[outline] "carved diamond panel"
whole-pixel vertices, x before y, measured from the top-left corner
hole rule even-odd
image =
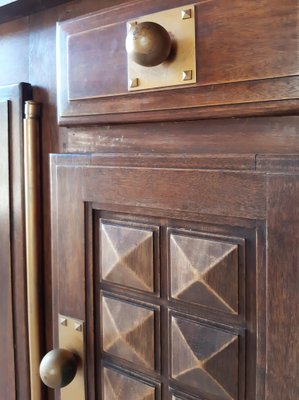
[[[174,298],[232,313],[238,313],[238,245],[225,242],[209,240],[193,236],[187,236],[176,234],[170,234],[170,258],[171,280],[171,296]]]
[[[153,231],[132,227],[128,227],[106,223],[101,223],[100,227],[101,247],[101,258],[100,262],[102,279],[111,282],[149,292],[154,291],[154,258]]]
[[[172,317],[171,330],[171,334],[172,348],[171,353],[172,377],[178,381],[196,388],[203,393],[221,400],[236,400],[238,397],[238,336],[232,334],[215,328],[209,327],[180,318]]]
[[[102,324],[103,346],[104,351],[138,365],[151,369],[155,369],[155,334],[154,323],[155,311],[151,309],[103,296],[102,299]]]
[[[149,385],[136,379],[131,378],[116,371],[106,368],[103,369],[104,385],[104,400],[155,400],[155,387]]]

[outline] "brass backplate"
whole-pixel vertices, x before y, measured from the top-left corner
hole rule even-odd
[[[143,16],[137,19],[127,22],[127,29],[128,32],[134,24],[147,21],[157,23],[163,26],[169,33],[173,41],[173,51],[168,60],[157,66],[153,67],[144,67],[137,64],[128,57],[128,91],[134,91],[172,86],[193,84],[196,83],[196,56],[195,23],[195,9],[194,5],[188,5]]]
[[[83,321],[71,318],[63,315],[59,315],[58,321],[59,333],[59,348],[63,349],[67,349],[71,351],[78,356],[80,362],[77,373],[73,381],[67,386],[61,390],[61,400],[85,400],[85,385],[84,362],[84,346],[85,326]]]

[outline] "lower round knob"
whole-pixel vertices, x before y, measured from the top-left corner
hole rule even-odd
[[[66,386],[71,383],[77,373],[77,369],[78,365],[76,356],[70,351],[65,349],[54,349],[45,355],[41,362],[40,367],[40,375],[41,379],[45,385],[51,388],[56,389],[62,388]]]

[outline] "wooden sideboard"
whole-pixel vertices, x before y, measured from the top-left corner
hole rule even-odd
[[[195,2],[197,81],[192,85],[130,92],[127,85],[127,58],[124,46],[128,21],[169,8],[187,6],[187,1],[152,1],[133,2],[58,24],[58,115],[62,155],[51,155],[51,198],[54,343],[58,345],[58,314],[86,321],[86,363],[85,388],[88,400],[134,399],[173,400],[295,400],[299,397],[298,374],[298,246],[299,222],[297,206],[299,193],[298,68],[298,3],[294,1],[199,1]]]

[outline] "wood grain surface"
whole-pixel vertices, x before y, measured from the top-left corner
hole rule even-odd
[[[152,387],[162,383],[161,392],[162,398],[168,398],[170,385],[187,395],[205,396],[208,400],[234,398],[253,398],[256,389],[256,358],[261,350],[257,348],[257,327],[256,323],[255,266],[255,227],[245,228],[248,218],[265,218],[264,174],[258,174],[258,188],[249,190],[261,194],[253,214],[248,207],[253,205],[254,201],[247,199],[233,205],[231,199],[238,196],[238,191],[230,190],[229,198],[223,196],[235,174],[244,182],[241,192],[255,181],[255,172],[228,172],[228,181],[218,192],[211,183],[216,175],[223,177],[224,171],[217,171],[189,169],[176,169],[174,158],[162,168],[141,167],[143,158],[136,158],[134,169],[119,165],[115,167],[101,166],[101,156],[94,157],[90,155],[57,156],[53,155],[51,159],[52,165],[52,236],[54,300],[54,317],[58,311],[90,319],[85,304],[90,304],[90,296],[95,299],[95,331],[96,391],[93,395],[103,399],[106,384],[105,369],[110,364],[122,375],[130,375],[140,383],[147,383]],[[187,249],[181,250],[193,261],[193,254],[202,249],[192,238],[200,236],[190,234],[190,230],[200,230],[203,240],[209,241],[221,252],[207,251],[211,256],[232,250],[240,243],[239,263],[245,253],[241,241],[246,238],[246,264],[248,268],[245,281],[244,268],[234,269],[236,261],[232,255],[227,262],[238,276],[234,284],[231,275],[224,274],[229,283],[236,286],[237,296],[240,301],[240,314],[230,313],[220,307],[208,308],[211,304],[194,304],[191,299],[169,298],[170,278],[174,271],[168,254],[167,229],[178,224],[180,220],[180,234],[190,238]],[[134,242],[137,247],[143,232],[149,232],[151,226],[159,226],[161,236],[157,248],[161,250],[160,263],[161,295],[136,288],[120,282],[101,280],[100,266],[103,261],[98,255],[109,250],[111,260],[124,251],[129,260],[141,262],[143,257],[130,258],[126,243]],[[218,285],[211,273],[206,280],[215,293],[221,294],[229,302],[223,285]],[[113,221],[114,230],[108,229],[110,244],[101,241],[102,221]],[[172,337],[168,325],[170,311],[183,325]],[[88,292],[85,283],[89,268],[94,274],[94,293]],[[85,264],[87,248],[94,248],[95,264]],[[225,227],[221,233],[217,220],[222,208],[226,219]],[[210,214],[210,223],[199,228],[201,214]],[[174,183],[175,192],[165,191],[166,186],[160,179]],[[231,221],[243,212],[243,216],[234,228]],[[186,350],[182,351],[182,334],[187,340]],[[193,222],[185,218],[189,211],[194,213]],[[169,219],[164,215],[164,210],[177,216]],[[120,232],[123,238],[122,243],[116,244]],[[220,236],[212,236],[211,225]],[[173,373],[168,367],[173,356]],[[202,255],[207,267],[212,263]],[[138,227],[133,241],[133,227]],[[221,197],[221,208],[215,201]],[[203,330],[206,335],[199,335],[197,330]],[[156,182],[155,191],[149,182]],[[89,242],[85,242],[84,237],[89,237]],[[209,204],[209,212],[204,208]],[[119,246],[125,246],[122,252]],[[86,208],[87,201],[91,207]],[[211,351],[210,356],[204,352]],[[245,378],[248,383],[246,390]]]
[[[298,367],[299,349],[299,325],[298,292],[299,272],[298,268],[299,250],[298,242],[299,238],[299,214],[297,205],[299,193],[299,175],[270,175],[267,184],[267,235],[268,249],[267,272],[267,357],[266,390],[265,400],[284,398],[295,400],[299,395]]]
[[[0,86],[0,100],[6,104],[6,109],[1,109],[4,113],[1,125],[4,129],[2,138],[3,142],[3,168],[2,173],[7,175],[2,185],[3,191],[3,214],[5,230],[3,246],[1,249],[1,258],[6,260],[0,273],[4,273],[3,294],[6,290],[5,302],[8,321],[7,328],[10,336],[5,344],[5,351],[14,355],[14,360],[11,365],[3,363],[1,371],[8,380],[4,384],[4,391],[8,389],[7,398],[18,398],[18,393],[22,393],[22,399],[29,400],[30,396],[29,387],[29,370],[28,347],[26,290],[25,231],[24,181],[23,170],[24,170],[22,124],[24,101],[31,99],[32,93],[30,85],[20,84],[18,85]],[[5,374],[9,371],[15,368],[15,380]],[[12,323],[8,320],[13,321],[13,333],[9,331]],[[9,138],[5,140],[7,133]]]
[[[14,358],[14,341],[13,306],[13,298],[12,293],[13,287],[11,257],[11,243],[10,188],[9,148],[9,126],[8,103],[4,101],[0,103],[0,119],[1,123],[0,144],[1,153],[0,158],[0,175],[1,195],[0,199],[1,205],[0,221],[1,225],[0,254],[1,259],[0,278],[1,287],[0,290],[0,323],[1,327],[0,346],[0,351],[2,359],[2,364],[0,376],[0,392],[6,398],[10,398],[13,400],[16,398],[15,365]]]
[[[179,119],[182,111],[185,118],[187,113],[194,118],[196,114],[195,109],[199,110],[203,117],[210,115],[218,116],[225,112],[231,116],[241,115],[242,109],[248,113],[251,108],[243,108],[242,104],[260,103],[260,108],[267,112],[267,103],[273,101],[290,100],[290,110],[292,101],[298,99],[298,42],[297,25],[298,5],[295,0],[252,2],[236,1],[229,4],[223,1],[200,1],[195,4],[197,72],[198,79],[196,84],[183,88],[171,87],[165,90],[152,90],[139,93],[129,93],[127,87],[127,56],[125,50],[126,22],[147,13],[174,7],[178,2],[147,1],[131,3],[103,13],[95,14],[61,23],[58,30],[59,56],[58,62],[59,80],[58,103],[60,124],[72,123],[76,117],[78,123],[87,123],[86,117],[93,116],[94,122],[119,122],[130,121],[133,112],[135,120],[144,121],[148,120],[150,111],[153,119],[158,118],[162,120],[161,113],[167,111],[172,120]]]
[[[0,14],[0,23],[1,23],[22,17],[41,10],[51,7],[56,6],[69,0],[21,0],[11,1],[7,0],[3,5],[1,3]]]
[[[122,285],[145,291],[154,292],[154,235],[152,230],[144,228],[127,225],[118,225],[117,222],[108,222],[102,222],[100,230],[101,243],[100,246],[100,257],[101,279]]]
[[[112,5],[109,0],[77,0],[0,26],[0,84],[8,84],[18,81],[30,81],[34,86],[35,99],[43,103],[43,135],[42,144],[45,244],[50,243],[50,213],[48,165],[48,153],[53,152],[84,153],[105,152],[105,157],[87,157],[89,164],[117,167],[151,167],[189,169],[255,171],[259,174],[281,174],[276,183],[269,186],[268,211],[263,211],[264,218],[273,220],[269,225],[269,243],[274,245],[269,256],[263,232],[263,221],[224,216],[216,217],[219,224],[233,228],[260,226],[257,236],[259,242],[257,255],[251,246],[250,257],[258,259],[258,275],[247,277],[247,293],[251,300],[246,309],[253,322],[257,317],[259,329],[257,358],[250,361],[249,375],[257,378],[257,390],[254,384],[247,387],[249,399],[297,400],[299,373],[295,363],[297,334],[295,313],[297,276],[291,268],[297,261],[296,246],[297,229],[294,203],[298,202],[296,191],[296,174],[298,170],[298,117],[282,116],[298,113],[298,99],[287,100],[282,89],[276,92],[277,101],[260,101],[272,91],[245,79],[260,78],[264,73],[268,84],[283,82],[287,95],[292,97],[297,90],[298,60],[297,56],[298,36],[296,26],[298,4],[294,0],[269,2],[237,2],[219,1],[223,13],[218,13],[215,1],[198,3],[208,23],[199,26],[202,39],[199,43],[201,59],[198,64],[204,88],[209,98],[214,95],[214,79],[218,87],[228,89],[227,95],[253,100],[252,94],[258,100],[238,105],[211,106],[173,111],[165,110],[134,113],[110,113],[116,109],[112,102],[108,114],[96,115],[102,108],[89,104],[94,115],[68,116],[68,126],[59,128],[57,124],[56,85],[56,23],[79,16],[83,25],[85,13],[95,12],[94,22],[101,16],[101,24],[107,25],[108,18],[114,18],[116,23],[147,12],[156,12],[159,1],[144,1],[141,8],[134,10],[134,2],[102,14],[101,9]],[[45,330],[49,350],[52,346],[50,246],[45,245],[45,270],[46,326]],[[16,332],[19,338],[25,338],[22,328],[22,281],[20,288],[15,294],[18,308],[15,315],[20,327]],[[110,204],[110,210],[142,214],[145,208]],[[92,340],[89,341],[89,399],[94,400],[92,374]],[[171,391],[174,399],[187,400],[198,398],[175,387]],[[166,209],[163,218],[174,218],[174,226],[183,217],[180,210]],[[255,340],[254,323],[250,321],[248,328],[249,351]],[[69,157],[63,162],[68,165],[85,164],[84,157]],[[207,214],[201,216],[207,230],[212,229],[214,217]],[[197,215],[185,210],[183,218],[192,227]],[[92,271],[89,267],[87,294],[93,291]],[[77,215],[73,205],[64,209],[62,215]],[[25,400],[26,386],[19,377],[20,392]],[[75,278],[82,275],[67,267],[66,280],[75,273]],[[171,7],[186,4],[190,1],[172,0]],[[285,351],[286,334],[292,346],[292,352]],[[157,216],[157,210],[152,205],[148,210],[148,215]],[[26,364],[20,352],[17,356],[26,372]],[[237,323],[234,319],[220,319],[224,324]],[[91,294],[87,300],[92,314],[93,301]],[[18,194],[14,201],[16,210],[20,210]],[[223,116],[220,120],[193,120]],[[201,310],[206,320],[212,312]],[[158,93],[161,107],[166,98]],[[267,274],[264,266],[266,257],[269,257]],[[65,200],[71,204],[74,196],[68,195]],[[81,240],[84,230],[82,225],[77,242]],[[92,240],[92,233],[88,227],[88,243]],[[92,226],[92,218],[89,214],[87,226]],[[67,224],[66,232],[72,232],[72,226]],[[78,260],[66,251],[72,262]],[[258,295],[251,288],[258,284]],[[92,338],[92,322],[89,318],[90,334]],[[214,98],[218,99],[220,91],[216,89]],[[22,242],[18,242],[20,253],[22,256]],[[18,167],[18,158],[14,162],[15,172]],[[64,180],[68,186],[71,174]],[[168,8],[169,3],[164,1],[162,7]],[[89,250],[89,266],[93,250]],[[125,2],[113,0],[113,5]],[[67,298],[61,294],[61,304]],[[266,389],[264,378],[268,372]],[[168,153],[168,159],[164,156],[158,153]],[[63,283],[61,290],[69,286]],[[241,9],[251,12],[242,14]],[[242,29],[237,28],[242,20]],[[174,124],[173,119],[182,121]],[[62,243],[70,243],[67,238]],[[242,118],[249,115],[255,118]],[[149,93],[151,100],[155,95]]]

